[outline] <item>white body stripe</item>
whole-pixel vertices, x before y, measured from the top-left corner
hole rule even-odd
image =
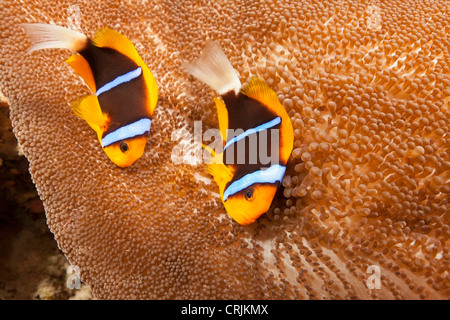
[[[113,80],[107,83],[100,88],[96,91],[96,96],[98,96],[103,93],[110,90],[115,87],[119,85],[130,81],[138,77],[142,74],[142,70],[140,66],[138,68],[123,75],[119,76]]]
[[[224,147],[224,150],[229,146],[234,143],[252,134],[265,130],[269,129],[281,123],[281,119],[282,118],[278,117],[268,122],[253,128],[247,130],[241,134],[237,136],[233,137],[233,139],[229,140]]]
[[[137,121],[119,128],[116,130],[108,134],[102,138],[102,146],[103,148],[107,146],[122,140],[128,139],[133,137],[145,134],[146,132],[150,132],[151,123],[151,119],[147,118],[144,118]]]
[[[223,196],[223,201],[226,201],[228,197],[233,195],[245,189],[254,184],[259,183],[274,183],[278,181],[281,182],[287,167],[276,164],[268,168],[268,169],[256,171],[248,174],[244,176],[238,180],[229,185],[226,189]]]

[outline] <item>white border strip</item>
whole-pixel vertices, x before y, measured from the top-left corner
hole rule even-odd
[[[224,150],[230,145],[252,134],[271,128],[281,123],[281,119],[282,118],[278,117],[268,122],[253,128],[247,130],[243,133],[235,137],[229,141],[228,141],[224,147]]]
[[[244,176],[238,180],[229,185],[225,191],[223,197],[223,201],[226,201],[228,197],[236,193],[241,191],[254,184],[259,183],[274,183],[278,181],[282,182],[281,181],[286,171],[286,167],[276,164],[264,170],[261,170],[250,173]]]
[[[131,138],[137,136],[145,134],[146,132],[150,132],[151,123],[151,119],[147,118],[144,118],[137,121],[119,128],[102,138],[102,146],[103,148],[108,146],[119,141]]]
[[[119,76],[112,81],[109,82],[104,85],[96,91],[96,96],[98,96],[103,93],[106,92],[119,85],[130,81],[138,77],[142,74],[142,70],[140,66],[138,68],[123,75]]]

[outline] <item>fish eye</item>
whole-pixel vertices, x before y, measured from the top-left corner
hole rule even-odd
[[[254,190],[255,189],[251,188],[247,190],[245,194],[245,199],[248,200],[252,200],[254,192]]]
[[[119,146],[120,150],[124,153],[129,150],[129,147],[127,143],[125,142],[121,142]]]

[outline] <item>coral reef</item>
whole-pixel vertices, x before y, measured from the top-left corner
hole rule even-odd
[[[48,225],[70,263],[81,267],[81,276],[98,298],[156,298],[337,299],[438,299],[450,297],[449,250],[450,139],[449,134],[450,66],[449,1],[273,1],[147,1],[49,2],[37,0],[25,0],[19,8],[11,1],[1,1],[0,88],[10,102],[14,132],[30,164],[32,178],[44,203]],[[218,127],[211,91],[183,71],[182,63],[197,57],[207,38],[219,42],[244,81],[253,75],[261,76],[275,90],[293,122],[295,135],[294,149],[283,184],[271,210],[250,227],[239,226],[227,216],[202,166],[172,163],[170,153],[179,141],[172,141],[172,133],[180,129],[193,131],[193,121],[202,121],[204,130]],[[18,24],[22,22],[44,22],[79,28],[90,37],[102,26],[113,27],[130,38],[156,78],[161,91],[145,155],[128,169],[117,168],[105,157],[89,127],[69,112],[69,101],[89,92],[64,62],[67,51],[51,50],[25,55],[28,42]],[[367,284],[376,275],[380,283]]]

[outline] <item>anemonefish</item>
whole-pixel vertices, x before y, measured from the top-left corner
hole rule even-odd
[[[72,68],[81,76],[93,93],[71,103],[71,107],[75,115],[85,120],[96,133],[103,149],[110,160],[120,167],[128,167],[143,155],[152,120],[152,115],[158,99],[158,89],[155,79],[129,39],[117,32],[107,28],[100,29],[92,40],[83,34],[60,26],[35,23],[37,24],[21,24],[33,43],[27,52],[48,48],[66,48],[77,52],[66,60]]]
[[[223,152],[215,152],[210,148],[204,146],[212,155],[210,163],[206,164],[206,171],[212,175],[219,188],[221,199],[228,214],[237,222],[242,225],[247,225],[252,223],[260,216],[268,211],[285,174],[287,162],[292,152],[294,136],[291,121],[285,109],[279,101],[276,93],[260,78],[252,78],[249,82],[242,86],[239,77],[219,45],[213,42],[209,42],[197,60],[185,66],[186,71],[218,92],[221,97],[214,98],[218,115],[219,128],[223,142]],[[259,152],[257,147],[253,146],[253,151],[249,151],[252,135],[256,135],[256,139],[262,139],[262,133],[267,138],[272,130],[278,130],[278,163],[272,163],[268,166],[262,164],[260,160],[253,162],[249,161],[249,152]],[[234,148],[239,152],[245,153],[245,161],[239,162],[234,155],[228,159],[227,153],[240,142],[245,141],[244,149]],[[274,143],[270,139],[266,139],[267,144]]]

